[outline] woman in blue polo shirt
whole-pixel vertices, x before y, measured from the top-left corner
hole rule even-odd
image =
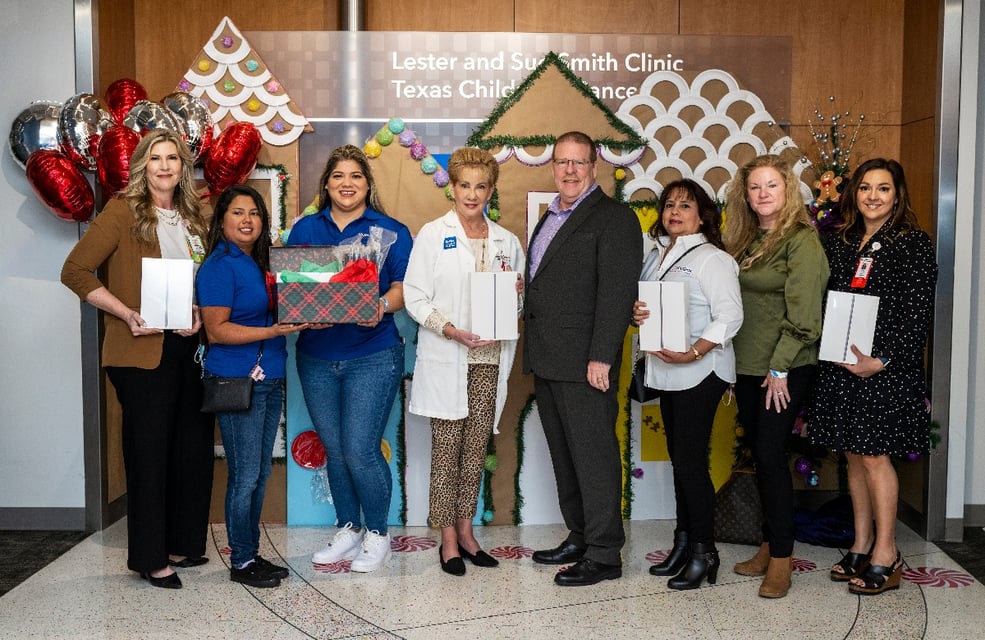
[[[392,314],[403,307],[403,281],[413,241],[407,227],[383,212],[365,154],[355,146],[345,145],[332,151],[320,180],[319,212],[299,220],[289,234],[287,245],[338,245],[377,226],[395,233],[398,239],[391,245],[379,273],[379,307],[377,317],[371,322],[355,324],[335,324],[322,329],[303,331],[297,342],[298,373],[307,408],[327,455],[327,474],[340,529],[327,546],[312,555],[313,563],[326,564],[350,558],[352,572],[371,572],[383,566],[391,555],[387,523],[392,484],[391,472],[381,450],[381,440],[403,372],[404,349]]]
[[[251,408],[245,411],[217,413],[228,469],[225,515],[229,545],[232,550],[230,580],[256,587],[275,587],[288,575],[288,569],[273,564],[259,556],[259,523],[266,483],[271,471],[271,456],[282,410],[286,355],[285,335],[306,326],[273,324],[272,301],[267,285],[268,258],[271,243],[269,217],[262,197],[251,187],[237,184],[223,192],[217,201],[207,240],[207,258],[197,274],[196,287],[204,325],[211,345],[204,361],[205,374],[222,377],[255,377]]]

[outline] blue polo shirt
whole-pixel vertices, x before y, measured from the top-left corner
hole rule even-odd
[[[269,326],[273,321],[273,313],[269,311],[269,303],[265,275],[253,259],[234,244],[222,240],[218,244],[199,269],[196,279],[196,290],[199,306],[229,307],[231,311],[229,321],[236,324],[253,327]],[[207,372],[224,377],[240,377],[248,375],[256,361],[260,341],[236,345],[210,344],[205,364]],[[264,340],[261,365],[267,378],[285,378],[286,340],[284,335]]]
[[[359,234],[367,234],[374,225],[397,233],[397,240],[389,248],[386,259],[380,272],[379,294],[383,295],[389,290],[393,282],[403,282],[413,241],[408,228],[402,223],[371,208],[367,208],[362,215],[340,231],[326,209],[298,220],[290,232],[286,244],[290,246],[305,246],[336,245]],[[336,324],[324,329],[302,331],[297,342],[297,349],[307,355],[327,360],[347,360],[368,356],[399,344],[400,338],[392,314],[387,313],[375,327],[364,327],[357,324]]]

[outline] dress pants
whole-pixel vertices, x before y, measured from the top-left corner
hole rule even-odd
[[[214,416],[201,412],[202,390],[199,367],[193,359],[199,343],[197,336],[183,337],[169,330],[164,337],[161,362],[158,367],[150,370],[131,367],[107,367],[107,373],[115,389],[122,408],[122,444],[126,474],[128,529],[128,568],[140,573],[167,567],[169,554],[195,557],[205,553],[213,474],[214,442]]]
[[[586,548],[585,558],[604,564],[621,565],[620,551],[626,539],[622,523],[622,467],[615,427],[617,413],[616,394],[617,387],[610,372],[610,389],[605,393],[590,386],[586,381],[574,382],[547,380],[535,375],[535,390],[538,409],[553,463],[561,513],[570,532],[567,541],[577,546]]]

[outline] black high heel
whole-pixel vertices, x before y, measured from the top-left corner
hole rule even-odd
[[[848,588],[851,593],[859,595],[877,595],[889,590],[899,589],[900,585],[903,563],[902,554],[898,551],[892,566],[886,566],[870,564],[867,569],[856,577],[864,583],[860,585],[853,582],[849,583]]]
[[[462,557],[469,560],[475,566],[490,568],[499,566],[499,562],[480,548],[478,551],[473,554],[469,552],[460,545],[458,545],[458,549],[461,556]]]
[[[457,576],[464,576],[466,572],[466,567],[462,557],[454,557],[445,562],[442,552],[442,546],[440,543],[438,546],[440,564],[443,571],[449,574]]]
[[[656,576],[668,576],[677,574],[683,567],[687,560],[688,556],[688,535],[686,531],[675,532],[674,545],[667,557],[661,562],[651,566],[649,569],[650,574]]]
[[[703,579],[707,579],[709,584],[715,584],[720,563],[719,555],[713,542],[709,543],[691,543],[688,561],[678,575],[668,581],[668,588],[678,590],[686,590],[699,588]]]
[[[846,553],[842,559],[833,565],[829,573],[831,581],[842,582],[846,582],[857,576],[861,573],[868,567],[871,554],[871,549],[869,553],[860,553],[850,552]],[[842,571],[836,571],[834,567],[840,567]]]
[[[152,586],[161,588],[174,589],[181,589],[183,586],[177,573],[175,572],[165,576],[159,577],[151,576],[149,572],[140,573],[141,578],[147,580]]]

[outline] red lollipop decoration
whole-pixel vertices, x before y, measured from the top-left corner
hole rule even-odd
[[[68,221],[83,222],[89,220],[93,212],[94,196],[91,187],[79,168],[62,152],[51,150],[39,150],[32,153],[26,165],[26,175],[29,183],[38,197],[55,216]]]
[[[262,139],[258,130],[251,122],[237,122],[227,126],[213,142],[204,166],[204,176],[213,194],[218,194],[231,186],[245,181],[254,168],[262,145]]]
[[[113,120],[117,124],[121,124],[126,115],[137,102],[147,99],[147,90],[136,81],[124,78],[114,82],[107,88],[105,100]]]
[[[140,141],[141,136],[131,128],[121,125],[116,125],[107,130],[100,138],[98,147],[97,162],[98,177],[104,196],[118,197],[117,193],[126,187],[129,177],[129,165],[133,152]]]
[[[317,434],[314,430],[309,430],[298,434],[293,441],[291,447],[292,458],[300,467],[312,470],[320,468],[326,464],[326,452]]]

